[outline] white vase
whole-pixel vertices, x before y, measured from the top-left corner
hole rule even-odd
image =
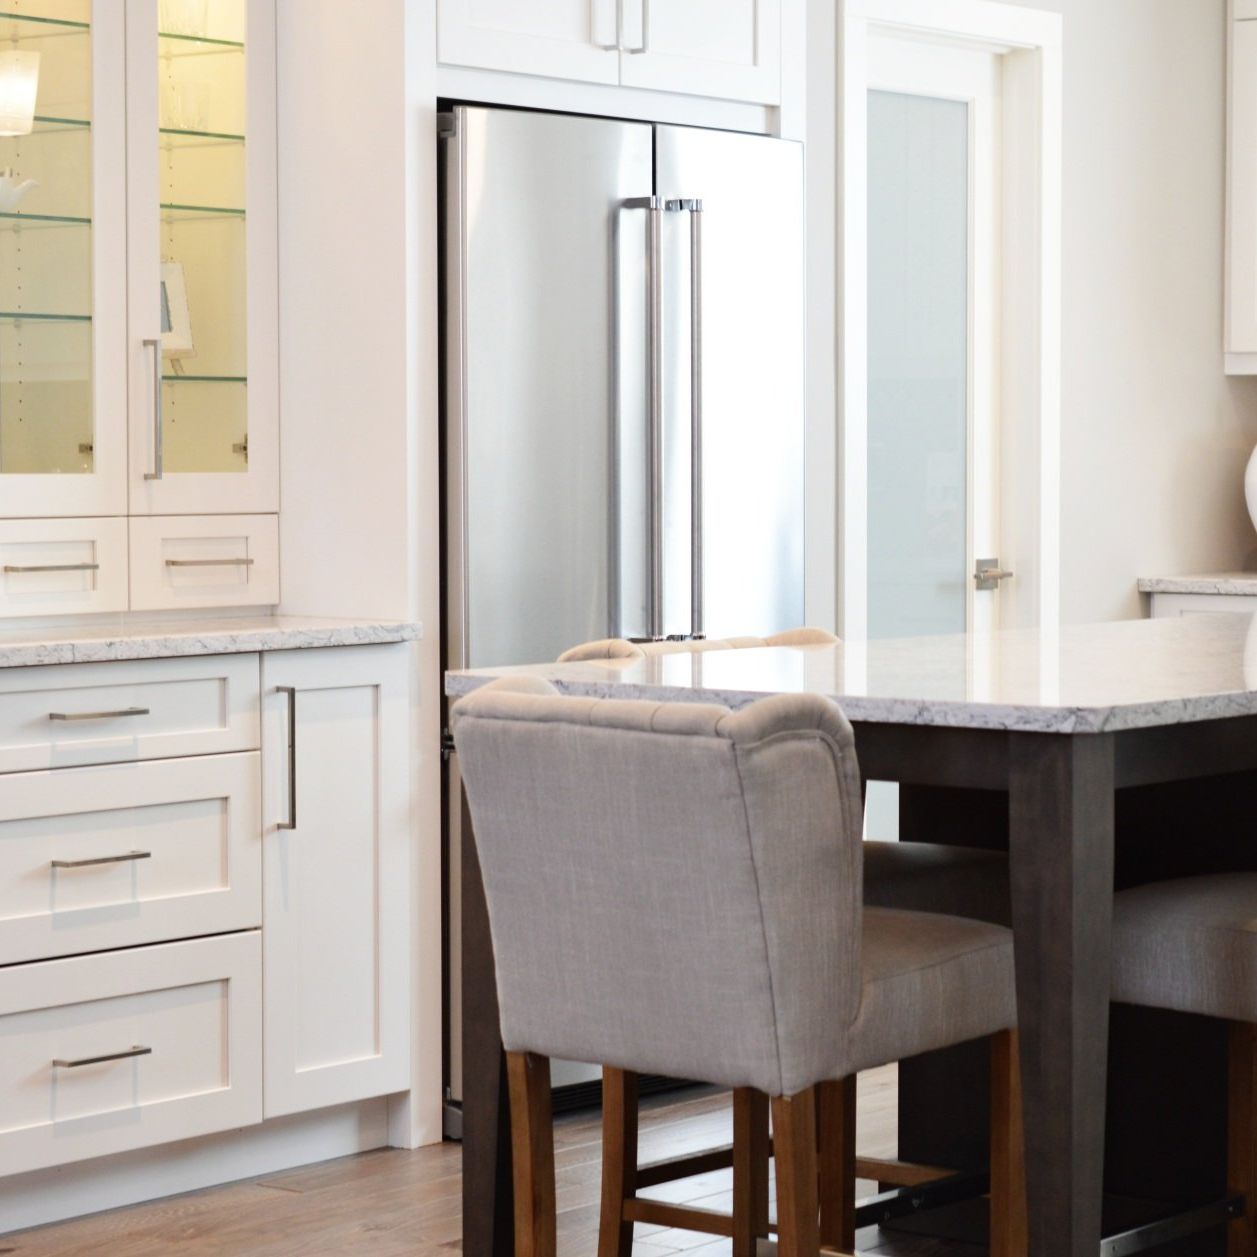
[[[1255,447],[1247,465],[1245,476],[1245,496],[1249,514],[1255,528],[1257,528],[1257,449]]]

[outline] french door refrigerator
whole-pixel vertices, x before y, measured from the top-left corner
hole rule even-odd
[[[587,639],[760,635],[803,624],[804,371],[803,175],[801,146],[765,137],[575,116],[460,105],[442,118],[446,666],[451,668],[542,662]],[[450,1089],[461,1095],[458,978],[460,791],[455,760],[448,775]],[[582,1076],[556,1069],[556,1086]]]

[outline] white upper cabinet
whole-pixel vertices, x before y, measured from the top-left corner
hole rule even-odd
[[[127,0],[127,98],[130,430],[131,514],[268,514],[278,507],[278,314],[274,0]]]
[[[438,54],[441,62],[591,82],[617,84],[619,77],[616,19],[618,0],[438,0]]]
[[[125,515],[126,511],[126,344],[124,26],[122,6],[85,0],[8,4],[0,18],[0,40],[14,61],[4,72],[15,80],[5,87],[6,114],[0,118],[0,447],[0,517]]]
[[[1235,20],[1230,25],[1227,187],[1225,354],[1226,370],[1233,374],[1257,374],[1257,19]],[[1235,11],[1242,12],[1240,0],[1236,0]]]
[[[624,54],[621,64],[621,85],[768,104],[780,103],[781,45],[781,0],[623,0]]]
[[[782,0],[438,0],[438,51],[442,63],[771,105],[780,103]]]

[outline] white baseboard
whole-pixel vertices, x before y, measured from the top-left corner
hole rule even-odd
[[[272,1120],[253,1127],[0,1179],[0,1234],[208,1187],[382,1147],[389,1143],[387,1099],[383,1098]]]

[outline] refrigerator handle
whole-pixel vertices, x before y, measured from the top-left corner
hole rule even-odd
[[[663,394],[662,323],[663,289],[661,246],[661,221],[667,206],[663,199],[651,196],[626,200],[623,208],[645,210],[648,215],[647,287],[648,307],[648,404],[647,445],[647,566],[648,572],[647,627],[650,640],[662,640],[663,634]]]
[[[691,638],[701,639],[705,636],[704,613],[703,489],[704,485],[703,450],[703,330],[702,243],[703,203],[701,199],[677,201],[676,207],[690,214],[690,264],[691,446]]]

